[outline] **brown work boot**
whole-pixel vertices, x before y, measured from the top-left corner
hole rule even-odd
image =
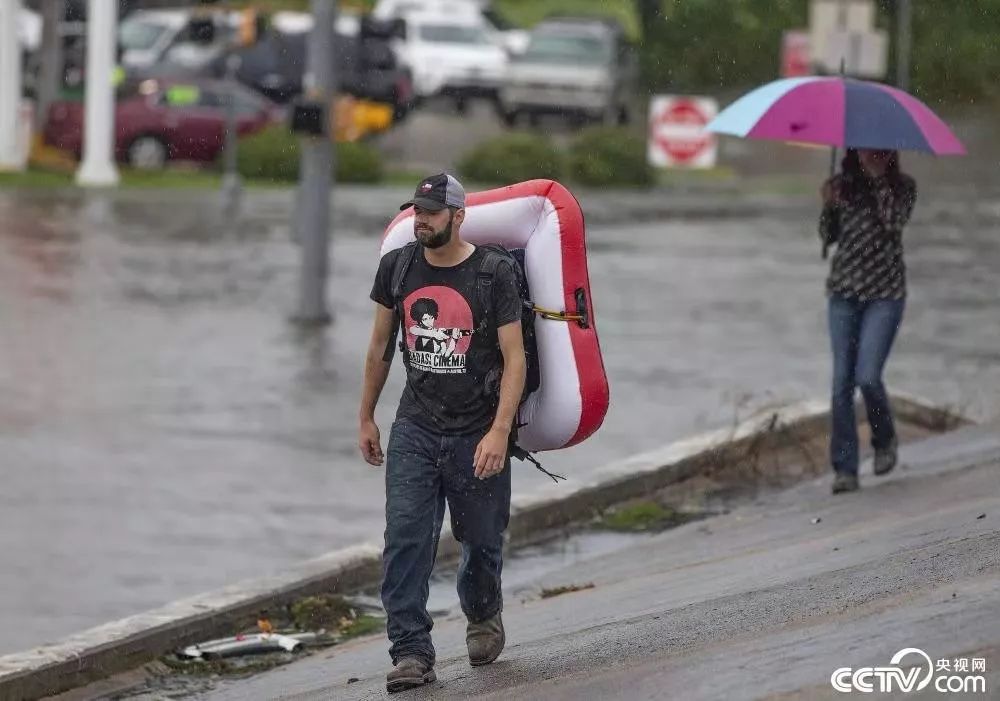
[[[874,474],[878,476],[886,475],[894,469],[897,463],[898,455],[898,449],[897,440],[894,436],[893,438],[885,449],[876,449],[873,461],[874,465]]]
[[[832,487],[832,494],[837,494],[858,491],[859,487],[859,480],[856,474],[840,472],[836,472]]]
[[[433,666],[416,657],[404,657],[397,662],[394,669],[387,674],[386,688],[390,694],[436,681],[436,674],[433,670]]]
[[[505,634],[500,611],[495,616],[479,623],[474,623],[470,621],[467,625],[467,644],[471,666],[483,666],[491,663],[498,658],[505,645]]]

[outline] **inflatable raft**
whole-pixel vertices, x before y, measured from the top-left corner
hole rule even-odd
[[[551,180],[534,180],[498,189],[468,194],[462,238],[474,244],[498,243],[510,249],[523,249],[528,287],[537,312],[535,323],[540,374],[540,387],[522,403],[519,416],[519,446],[528,451],[554,450],[578,444],[594,433],[603,422],[609,403],[609,389],[601,355],[593,309],[586,254],[584,218],[578,202],[566,188]],[[388,227],[382,240],[381,256],[414,240],[412,208],[401,213]]]

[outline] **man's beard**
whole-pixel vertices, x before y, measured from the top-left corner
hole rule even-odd
[[[436,249],[448,244],[452,238],[453,224],[453,214],[451,214],[447,225],[443,230],[434,232],[423,228],[415,230],[415,236],[425,248]]]

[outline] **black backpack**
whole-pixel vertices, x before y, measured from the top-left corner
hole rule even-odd
[[[498,243],[477,246],[485,252],[477,276],[477,293],[481,307],[485,313],[476,331],[484,331],[493,322],[492,285],[500,265],[506,262],[510,264],[515,273],[522,303],[521,323],[526,362],[526,378],[521,404],[540,387],[540,371],[537,352],[537,343],[534,324],[536,309],[531,299],[524,263],[524,249],[509,250]],[[407,361],[404,322],[401,312],[403,283],[417,252],[418,242],[411,242],[402,248],[395,262],[391,280],[391,291],[394,308],[394,331],[387,344],[383,357],[384,362],[391,362],[397,334],[402,333],[398,346],[406,365]],[[517,445],[517,433],[519,426],[515,426],[511,436],[510,455],[522,460],[528,460],[555,480],[565,478],[548,472],[526,451]],[[486,391],[499,401],[500,376],[499,372],[486,377]]]

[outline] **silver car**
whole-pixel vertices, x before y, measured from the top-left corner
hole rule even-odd
[[[532,31],[527,49],[522,55],[512,57],[504,83],[500,90],[498,106],[502,120],[512,127],[523,114],[535,123],[540,114],[558,114],[578,123],[596,121],[606,124],[625,124],[629,118],[629,104],[634,91],[637,69],[634,55],[618,23],[589,19],[546,20]]]

